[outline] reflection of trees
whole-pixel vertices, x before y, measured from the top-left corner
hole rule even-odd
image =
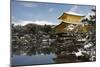
[[[95,48],[96,46],[95,39],[96,41],[95,36],[96,29],[95,31],[95,26],[96,24],[94,19],[93,21],[93,17],[95,16],[90,16],[92,17],[91,20],[85,19],[84,18],[82,22],[87,22],[86,25],[87,23],[90,27],[89,28],[90,30],[89,31],[84,33],[82,32],[68,32],[63,34],[67,35],[63,37],[59,34],[58,33],[59,37],[57,38],[55,37],[55,33],[53,29],[52,29],[50,25],[44,25],[44,26],[33,24],[28,24],[24,26],[19,26],[21,25],[14,26],[12,23],[12,53],[14,54],[18,54],[18,55],[22,54],[24,55],[28,55],[32,56],[31,55],[43,54],[46,55],[44,54],[56,53],[54,54],[58,57],[54,58],[54,61],[58,63],[65,62],[69,62],[86,61],[92,61],[96,60],[94,59],[91,60],[92,57],[96,58],[95,57],[95,51],[96,49]],[[78,53],[81,52],[81,55],[79,56],[77,56],[77,52]],[[88,44],[92,44],[92,45],[87,47]],[[84,41],[82,41],[82,39],[87,39]],[[92,54],[94,51],[94,55]]]
[[[64,33],[58,36],[58,39],[57,39],[57,46],[56,46],[57,48],[56,48],[56,52],[55,52],[57,56],[57,58],[54,59],[54,61],[57,61],[57,62],[63,62],[64,61],[64,62],[75,62],[77,60],[77,56],[75,55],[75,52],[78,52],[78,49],[80,49],[83,45],[80,45],[80,44],[84,44],[82,42],[79,42],[77,41],[74,33],[73,34],[69,34],[69,33]],[[62,36],[63,34],[64,36]],[[67,35],[65,36],[65,35]],[[60,36],[60,37],[59,37]],[[64,40],[64,41],[63,41]]]
[[[41,41],[41,45],[41,46],[37,44],[38,43],[35,43],[31,45],[27,44],[29,45],[22,45],[20,46],[19,44],[17,48],[13,48],[13,53],[17,54],[15,53],[19,54],[22,54],[22,52],[28,54],[26,55],[30,55],[43,54],[41,53],[46,54],[50,54],[52,52],[52,48],[49,46],[48,47],[48,43],[44,46],[42,46],[43,45]],[[40,43],[39,42],[39,44],[40,44]],[[35,46],[34,47],[34,45],[35,45]],[[47,45],[47,46],[46,47],[46,45]],[[14,45],[14,47],[15,47],[15,46]]]

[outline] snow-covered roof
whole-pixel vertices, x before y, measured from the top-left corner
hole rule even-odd
[[[69,14],[79,16],[83,16],[85,15],[73,12],[69,11],[71,12],[66,12],[64,13]]]

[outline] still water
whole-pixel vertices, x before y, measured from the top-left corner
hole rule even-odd
[[[58,42],[36,42],[32,44],[17,45],[12,46],[12,52],[11,61],[11,65],[18,66],[26,65],[30,65],[45,64],[49,64],[58,63],[62,63],[67,62],[65,63],[73,62],[77,62],[82,61],[75,58],[76,56],[73,54],[69,55],[71,56],[66,56],[66,55],[68,51],[65,47],[65,46],[63,48],[62,44],[57,43]],[[63,45],[67,45],[65,44],[63,44]],[[71,53],[71,50],[70,51]]]
[[[52,54],[52,53],[48,55],[39,54],[41,55],[34,55],[30,56],[24,55],[13,55],[12,62],[13,65],[27,65],[40,64],[47,64],[54,63],[53,58],[57,57],[54,55],[56,54]]]
[[[50,42],[34,42],[34,43],[30,45],[31,44],[21,45],[16,45],[12,46],[12,51],[11,64],[16,66],[17,64],[17,66],[26,65],[31,65],[44,64],[48,64],[55,63],[54,60],[55,57],[56,59],[56,56],[54,52],[54,46],[52,46],[53,45],[53,42],[52,45],[51,44]]]

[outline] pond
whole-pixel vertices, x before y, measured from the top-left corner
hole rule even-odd
[[[11,65],[17,66],[30,65],[34,65],[47,64],[62,63],[67,63],[76,62],[80,62],[83,60],[76,59],[78,58],[74,55],[76,54],[71,54],[74,53],[72,52],[76,50],[77,52],[76,48],[78,48],[74,46],[66,47],[68,44],[69,43],[65,44],[67,43],[59,43],[55,41],[56,42],[50,42],[44,41],[46,42],[35,42],[31,44],[15,45],[12,46],[12,52],[11,61]]]
[[[53,53],[46,55],[42,54],[38,55],[26,56],[28,55],[13,55],[12,62],[13,65],[28,65],[41,64],[47,64],[54,63],[53,58],[57,57],[54,55],[56,54],[51,54]]]

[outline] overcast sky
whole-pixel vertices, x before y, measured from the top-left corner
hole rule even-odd
[[[12,23],[17,24],[24,24],[22,25],[29,23],[34,23],[42,25],[46,24],[50,24],[50,25],[54,24],[58,24],[59,22],[59,20],[57,18],[62,15],[63,12],[68,12],[70,11],[75,12],[80,14],[85,15],[91,12],[91,9],[95,6],[91,6],[87,5],[89,6],[85,5],[84,6],[82,5],[76,5],[62,4],[44,3],[29,2],[20,2],[13,0],[12,0],[11,7],[11,11]]]

